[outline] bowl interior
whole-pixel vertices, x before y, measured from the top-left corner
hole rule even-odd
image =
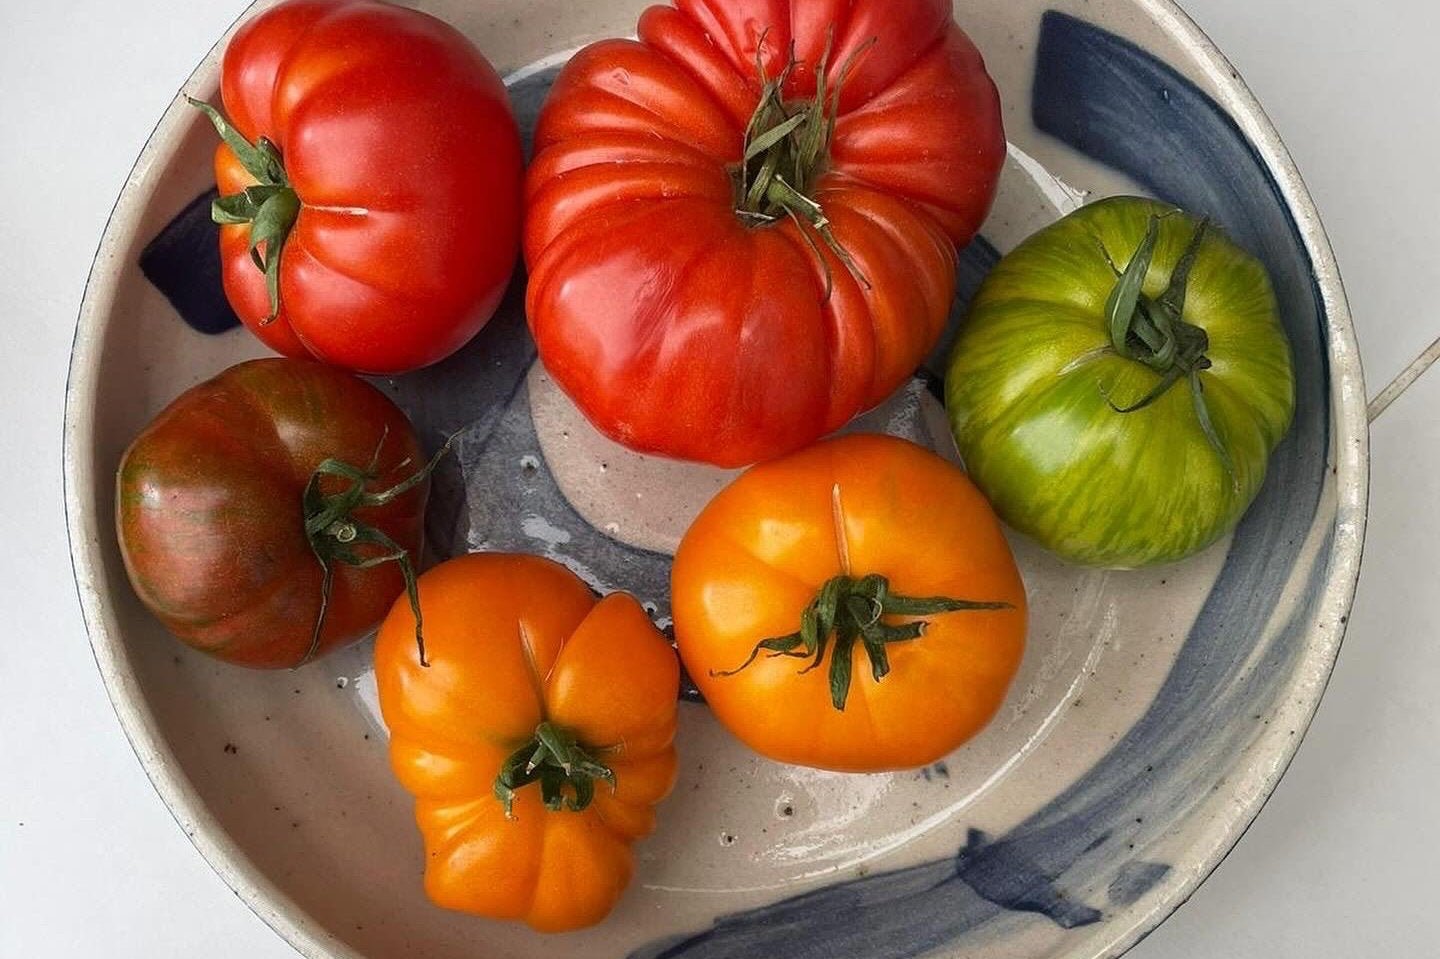
[[[636,882],[610,921],[591,931],[554,938],[434,909],[421,894],[421,849],[406,794],[390,778],[366,644],[291,673],[256,673],[219,665],[169,640],[130,594],[111,527],[114,467],[144,422],[181,390],[263,350],[242,330],[206,335],[188,326],[139,268],[142,251],[209,188],[213,131],[179,104],[167,114],[120,201],[100,251],[78,330],[67,430],[67,493],[78,577],[98,659],[130,737],[177,819],[236,890],[299,948],[314,956],[496,956],[970,955],[992,946],[1011,956],[1099,956],[1127,944],[1172,908],[1228,848],[1278,778],[1324,686],[1353,586],[1365,489],[1358,363],[1328,252],[1272,133],[1223,63],[1171,6],[1140,2],[957,4],[956,17],[981,46],[1002,93],[1012,150],[994,215],[963,260],[956,323],[965,298],[999,254],[1094,193],[1147,192],[1212,216],[1271,268],[1294,349],[1299,390],[1296,426],[1275,456],[1265,491],[1234,537],[1180,566],[1128,574],[1068,568],[1016,535],[1011,538],[1032,598],[1033,631],[1021,674],[997,722],[941,764],[911,773],[856,778],[782,766],[749,755],[696,703],[681,706],[681,781],[639,854]],[[666,623],[669,556],[689,520],[730,474],[639,457],[596,435],[535,362],[523,315],[523,276],[497,317],[461,354],[427,371],[377,382],[409,412],[429,445],[461,429],[457,453],[438,473],[427,533],[433,559],[477,548],[530,550],[563,560],[599,589],[632,590]],[[459,26],[511,77],[512,100],[527,130],[565,53],[596,37],[630,34],[643,2],[432,2],[420,5]],[[907,435],[953,456],[931,367],[856,427]],[[186,91],[213,98],[217,63],[212,53]]]

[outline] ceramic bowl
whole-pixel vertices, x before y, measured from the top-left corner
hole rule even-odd
[[[113,476],[121,452],[150,416],[183,389],[261,350],[219,310],[204,208],[214,131],[177,96],[136,165],[104,234],[78,321],[69,391],[65,443],[66,498],[76,578],[96,658],[123,726],[157,789],[197,848],[262,919],[308,957],[634,957],[1101,957],[1122,953],[1185,899],[1231,847],[1277,783],[1317,705],[1342,636],[1360,559],[1367,477],[1367,438],[1359,357],[1334,261],[1311,202],[1279,139],[1234,70],[1180,9],[1165,0],[967,0],[955,14],[983,51],[1001,91],[1012,150],[994,215],[964,258],[958,308],[998,254],[1091,195],[1142,191],[1212,216],[1271,269],[1297,362],[1298,414],[1259,499],[1233,537],[1180,566],[1126,574],[1070,568],[1012,536],[1032,598],[1033,631],[1021,674],[994,725],[940,764],[905,774],[848,777],[777,765],[746,752],[696,702],[681,705],[682,776],[655,835],[639,846],[636,881],[616,912],[597,929],[556,938],[435,909],[421,894],[421,848],[407,796],[390,777],[365,646],[292,672],[257,673],[219,665],[174,643],[146,614],[128,588],[112,528]],[[472,549],[524,549],[562,559],[598,589],[631,589],[664,625],[669,556],[687,522],[728,474],[642,458],[602,441],[543,375],[514,294],[495,321],[460,355],[430,370],[381,383],[412,415],[428,444],[459,428],[458,453],[438,475],[428,531],[432,559]],[[421,6],[462,28],[509,78],[517,113],[528,126],[566,52],[596,37],[631,34],[644,0],[428,0]],[[929,372],[861,425],[909,435],[953,456]],[[211,100],[217,88],[218,45],[183,90]]]

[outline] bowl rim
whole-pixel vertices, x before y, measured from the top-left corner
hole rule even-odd
[[[1352,317],[1333,250],[1304,181],[1276,129],[1243,78],[1203,30],[1172,0],[1132,0],[1160,29],[1187,50],[1273,176],[1309,255],[1324,307],[1331,375],[1330,399],[1335,420],[1336,524],[1330,563],[1318,605],[1318,616],[1337,628],[1312,631],[1293,677],[1311,676],[1311,690],[1298,705],[1294,737],[1272,723],[1241,753],[1243,764],[1261,771],[1259,785],[1205,826],[1202,839],[1189,847],[1201,856],[1187,868],[1173,870],[1143,901],[1115,913],[1105,927],[1109,932],[1092,959],[1111,959],[1129,950],[1181,906],[1230,853],[1266,804],[1301,744],[1330,679],[1346,629],[1362,560],[1369,491],[1369,432],[1363,371]],[[221,51],[239,25],[280,0],[252,0],[192,71],[150,133],[109,215],[88,275],[77,319],[66,383],[63,434],[64,511],[77,596],[97,667],[124,733],[157,793],[200,855],[259,919],[307,959],[369,959],[330,933],[260,871],[216,819],[180,767],[144,698],[105,593],[97,516],[87,506],[94,476],[79,473],[90,457],[97,377],[104,348],[100,322],[115,296],[120,271],[107,269],[108,257],[135,242],[140,212],[154,191],[159,163],[179,141],[191,116],[181,93],[217,86]]]

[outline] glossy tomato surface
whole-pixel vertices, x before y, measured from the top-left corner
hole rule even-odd
[[[406,586],[394,562],[363,570],[335,563],[331,596],[318,646],[310,648],[322,598],[322,568],[305,532],[304,492],[316,467],[331,457],[364,469],[375,459],[373,490],[391,487],[414,475],[424,462],[417,438],[402,412],[377,390],[349,374],[308,361],[273,358],[242,363],[182,394],[150,423],[123,456],[117,479],[116,526],[127,572],[138,596],[175,637],[226,662],[252,667],[287,668],[358,640],[377,625]],[[420,548],[428,483],[423,482],[386,505],[356,510],[354,518],[383,532],[414,556]],[[329,493],[347,485],[333,476],[321,487]]]
[[[843,771],[877,771],[919,767],[943,757],[986,725],[1000,706],[1023,654],[1026,620],[1025,589],[996,516],[961,470],[910,442],[888,436],[852,435],[830,440],[750,470],[711,502],[686,534],[675,559],[672,586],[676,634],[683,661],[714,713],[736,736],[760,753],[780,761]],[[860,645],[853,648],[850,691],[843,710],[834,708],[830,660],[815,668],[804,658],[763,654],[738,671],[760,642],[796,632],[805,610],[828,581],[839,576],[882,576],[895,594],[1004,604],[1003,608],[966,610],[923,616],[885,616],[888,625],[926,620],[922,636],[888,646],[889,674],[877,680]]]
[[[421,577],[420,590],[430,667],[420,665],[414,641],[414,617],[407,602],[399,601],[381,628],[374,657],[381,705],[391,736],[391,763],[402,784],[416,797],[416,817],[425,842],[425,889],[440,906],[495,918],[522,920],[542,931],[572,930],[598,922],[610,912],[633,875],[632,843],[655,828],[654,806],[670,792],[676,776],[675,733],[679,666],[673,651],[632,596],[617,593],[598,600],[575,575],[553,561],[526,555],[474,554],[446,562]],[[510,818],[495,791],[496,776],[514,753],[532,740],[541,723],[550,723],[613,773],[613,786],[597,782],[592,801],[581,810],[547,808],[537,783],[517,789]]]
[[[991,206],[1005,149],[998,96],[977,49],[952,21],[949,0],[677,0],[675,7],[652,7],[639,19],[638,40],[606,40],[581,50],[561,72],[538,123],[535,160],[528,173],[525,257],[531,270],[527,309],[541,357],[556,380],[603,433],[639,451],[731,467],[794,451],[883,400],[909,377],[940,336],[953,298],[957,248],[972,239]],[[826,107],[838,109],[804,202],[792,204],[806,216],[738,216],[737,181],[764,84],[784,72],[794,56],[780,94],[793,115],[817,94],[817,65],[823,62]],[[813,225],[822,219],[834,246]]]
[[[468,40],[450,26],[423,13],[370,0],[289,0],[255,17],[236,33],[225,52],[220,80],[224,110],[234,127],[253,144],[264,136],[278,147],[286,176],[301,205],[285,243],[279,272],[279,315],[273,320],[265,276],[252,260],[250,224],[221,227],[223,278],[229,300],[244,323],[275,351],[364,372],[397,373],[437,362],[465,344],[492,316],[508,283],[518,255],[522,159],[517,130],[500,77]],[[229,145],[219,145],[214,164],[220,194],[229,196],[257,183]]]
[[[972,476],[1007,522],[1072,562],[1128,568],[1179,560],[1215,542],[1234,527],[1262,487],[1270,455],[1289,428],[1295,405],[1291,354],[1268,276],[1262,264],[1208,224],[1189,273],[1182,318],[1205,332],[1209,366],[1196,374],[1218,446],[1206,432],[1190,384],[1182,379],[1141,410],[1118,412],[1141,401],[1162,381],[1161,373],[1114,352],[1107,308],[1118,277],[1139,248],[1153,219],[1158,218],[1158,242],[1142,289],[1151,302],[1161,297],[1200,224],[1195,218],[1148,199],[1120,197],[1091,204],[1035,235],[1002,260],[979,291],[952,355],[946,382],[947,404],[959,449]]]

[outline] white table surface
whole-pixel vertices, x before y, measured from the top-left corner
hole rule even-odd
[[[60,444],[64,382],[74,324],[91,258],[114,199],[155,121],[200,56],[243,8],[244,0],[0,1],[0,410],[0,532],[0,948],[0,959],[56,957],[291,959],[297,954],[248,911],[193,850],[151,788],[112,714],[86,640],[71,578],[61,505]],[[1440,911],[1432,905],[1440,838],[1440,616],[1440,370],[1422,379],[1375,424],[1371,525],[1359,595],[1337,672],[1299,756],[1255,826],[1193,900],[1130,954],[1137,959],[1424,957],[1440,955]],[[1265,103],[1315,194],[1345,274],[1373,395],[1440,333],[1440,107],[1440,61],[1433,51],[1440,15],[1431,0],[1186,0],[1185,5],[1228,53]]]

